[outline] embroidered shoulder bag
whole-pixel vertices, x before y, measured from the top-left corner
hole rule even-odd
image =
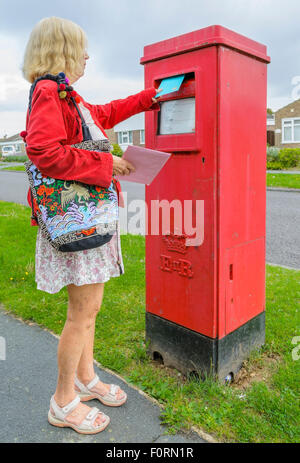
[[[90,185],[76,181],[69,181],[56,179],[43,175],[31,161],[26,161],[25,166],[30,185],[32,204],[32,212],[47,239],[55,249],[64,252],[71,252],[94,248],[104,245],[110,241],[118,226],[118,199],[113,180],[108,188],[95,185]],[[82,149],[103,152],[110,152],[111,147],[108,140],[92,140],[91,134],[77,105],[74,97],[75,93],[64,73],[56,75],[47,74],[35,80],[30,89],[29,102],[29,115],[31,111],[32,96],[36,85],[40,80],[49,79],[57,82],[60,99],[64,98],[68,91],[80,117],[82,126],[83,141],[72,146]]]

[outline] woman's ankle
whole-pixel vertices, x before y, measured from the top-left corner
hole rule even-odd
[[[54,395],[54,399],[57,405],[61,408],[65,406],[74,400],[77,395],[75,391],[75,390],[71,391],[69,392],[71,393],[59,393],[59,391],[56,391]]]
[[[94,370],[88,370],[82,371],[78,370],[77,373],[77,377],[79,381],[85,385],[86,385],[94,379],[95,375],[95,374]]]

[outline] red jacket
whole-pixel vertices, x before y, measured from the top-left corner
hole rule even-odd
[[[32,108],[30,116],[27,112],[26,129],[26,150],[28,157],[44,175],[64,180],[75,180],[85,183],[108,187],[112,180],[113,159],[111,153],[88,151],[69,146],[82,141],[82,131],[81,122],[74,105],[68,98],[64,99],[59,98],[56,81],[42,80],[36,86],[32,100]],[[152,99],[158,91],[154,88],[149,88],[137,94],[102,105],[93,105],[86,102],[81,98],[83,105],[88,108],[95,123],[106,136],[104,129],[110,129],[120,122],[138,113],[159,108],[159,104],[153,104]],[[27,197],[28,203],[31,207],[30,188]],[[37,225],[35,220],[31,218],[31,225]],[[120,185],[118,185],[118,194],[120,191]]]

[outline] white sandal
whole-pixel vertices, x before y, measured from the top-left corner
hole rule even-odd
[[[126,396],[121,399],[117,400],[116,396],[119,386],[112,384],[110,386],[110,391],[104,396],[103,396],[96,392],[90,390],[95,386],[99,380],[98,375],[95,375],[94,379],[88,384],[86,386],[80,382],[75,375],[75,384],[80,391],[81,392],[77,392],[81,400],[82,401],[86,401],[91,400],[95,398],[102,402],[104,405],[113,406],[119,406],[125,403],[127,399],[127,394],[123,391]]]
[[[110,422],[110,418],[99,410],[97,407],[93,407],[85,417],[82,422],[78,425],[66,421],[66,417],[77,407],[80,402],[80,397],[77,395],[75,399],[65,406],[63,408],[59,407],[54,399],[54,396],[51,397],[50,404],[55,416],[52,415],[51,409],[49,409],[48,415],[48,419],[49,423],[55,426],[62,427],[70,427],[79,433],[84,434],[94,434],[98,433],[102,431],[107,427]],[[94,425],[94,423],[100,412],[107,420],[99,425]]]

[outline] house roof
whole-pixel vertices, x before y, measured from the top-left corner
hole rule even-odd
[[[4,138],[0,138],[0,143],[11,142],[15,141],[19,141],[23,140],[21,136],[19,134],[15,134],[15,135],[8,137]]]
[[[290,106],[291,106],[296,103],[300,101],[300,99],[296,99],[298,100],[294,100],[288,104],[278,109],[275,113],[277,113],[283,109],[288,108]]]

